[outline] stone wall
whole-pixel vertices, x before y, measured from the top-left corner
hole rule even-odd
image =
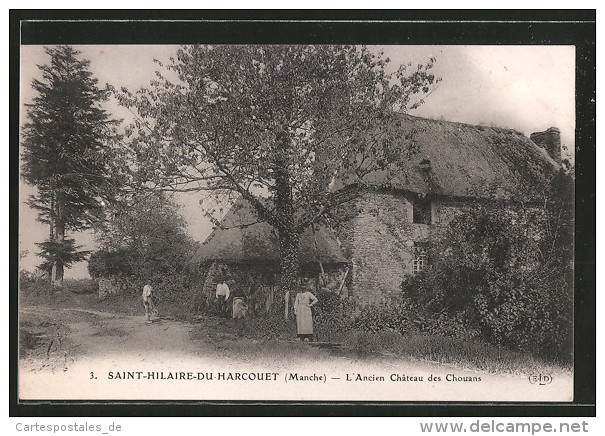
[[[347,282],[349,295],[363,305],[384,302],[401,293],[400,285],[406,275],[413,274],[414,248],[415,243],[427,242],[438,234],[452,219],[470,208],[476,207],[473,200],[459,198],[431,197],[431,225],[413,223],[413,207],[414,195],[401,193],[383,191],[385,192],[368,192],[355,204],[353,216],[340,226],[338,234],[343,250],[351,261],[351,270]],[[495,204],[492,207],[513,212],[513,205]]]
[[[401,292],[400,287],[404,275],[412,273],[414,253],[414,242],[422,242],[428,239],[429,225],[412,223],[412,200],[398,194],[370,192],[364,195],[357,203],[357,216],[344,226],[340,236],[341,241],[351,256],[352,268],[350,274],[349,294],[363,305],[380,303]]]
[[[98,295],[101,300],[109,296],[115,295],[119,293],[121,289],[121,284],[118,278],[99,278],[99,288]]]

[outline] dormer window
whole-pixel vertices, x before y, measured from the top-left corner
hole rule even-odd
[[[431,201],[426,198],[422,198],[418,197],[420,198],[416,198],[413,204],[413,223],[420,224],[431,224]]]

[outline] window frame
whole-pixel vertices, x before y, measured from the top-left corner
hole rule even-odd
[[[429,263],[428,260],[428,246],[427,242],[414,242],[413,250],[412,269],[412,273],[416,274],[426,269]]]

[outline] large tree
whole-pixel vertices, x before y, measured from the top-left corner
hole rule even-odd
[[[187,191],[206,191],[221,197],[233,195],[246,199],[254,208],[259,218],[275,228],[280,244],[282,290],[293,290],[298,276],[298,244],[300,235],[306,228],[323,219],[330,210],[360,195],[369,175],[382,171],[386,181],[393,163],[413,150],[412,143],[398,127],[400,113],[422,103],[422,98],[438,80],[430,73],[434,60],[416,67],[405,65],[389,70],[389,59],[365,47],[289,45],[261,46],[183,46],[150,87],[132,93],[125,89],[118,93],[121,103],[138,114],[130,132],[137,159],[135,167],[141,180],[151,187]]]
[[[108,143],[115,135],[114,123],[100,104],[108,98],[108,92],[98,88],[96,80],[89,69],[90,62],[79,58],[80,53],[69,45],[45,48],[51,62],[47,65],[39,65],[41,79],[35,79],[31,84],[37,94],[31,103],[26,105],[28,121],[22,128],[22,177],[37,188],[37,193],[29,198],[28,203],[39,212],[38,220],[49,226],[49,238],[39,245],[42,249],[41,255],[45,260],[41,267],[50,274],[52,285],[62,286],[64,268],[76,261],[82,260],[84,253],[80,252],[72,239],[66,238],[66,232],[85,229],[90,226],[101,209],[102,199],[113,185],[107,175],[107,167],[111,153]]]

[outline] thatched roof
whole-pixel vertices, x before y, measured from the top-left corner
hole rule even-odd
[[[417,149],[413,157],[402,162],[402,167],[397,167],[395,177],[382,173],[376,173],[365,179],[370,185],[428,195],[440,195],[458,197],[534,200],[540,198],[543,188],[560,165],[551,158],[546,151],[521,133],[514,130],[427,119],[402,114],[401,121],[402,142],[412,142]],[[279,262],[279,253],[277,237],[272,227],[259,221],[252,207],[244,200],[234,205],[221,221],[221,227],[215,229],[195,255],[193,262],[204,263],[215,260],[234,262],[242,261],[268,263]],[[304,264],[317,263],[319,259],[325,264],[346,262],[335,237],[329,229],[323,227],[316,230],[314,235],[311,229],[302,235],[300,243],[300,261]]]
[[[551,158],[546,151],[521,133],[514,130],[427,119],[406,115],[402,115],[400,128],[403,134],[412,136],[406,142],[412,142],[417,146],[418,150],[403,170],[398,170],[394,179],[384,173],[376,173],[367,180],[372,185],[401,189],[421,194],[443,195],[460,197],[493,198],[507,199],[516,198],[527,200],[539,198],[543,187],[560,165]]]
[[[192,260],[195,263],[202,264],[216,260],[226,262],[242,262],[279,263],[279,248],[276,232],[268,223],[260,222],[255,212],[249,203],[244,200],[238,200],[226,214],[220,223],[220,227],[216,227],[197,252]],[[309,229],[301,236],[299,247],[300,264],[316,264],[320,261],[325,264],[338,264],[347,262],[341,251],[335,236],[328,228],[319,225],[315,230]]]

